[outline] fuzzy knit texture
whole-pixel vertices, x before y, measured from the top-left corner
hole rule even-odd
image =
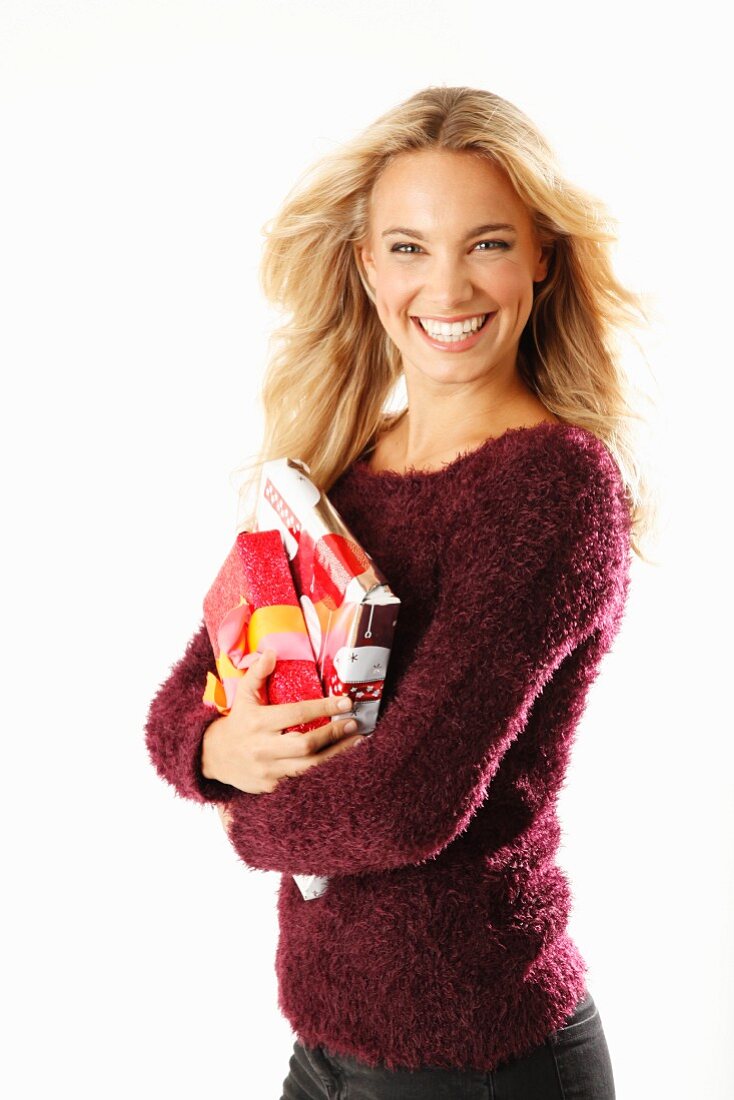
[[[203,622],[151,703],[146,725],[146,744],[156,770],[186,799],[231,805],[230,841],[239,859],[251,868],[282,872],[278,896],[279,940],[276,958],[280,1009],[301,1041],[392,1069],[434,1067],[488,1071],[527,1053],[563,1023],[585,994],[587,964],[566,931],[572,897],[568,879],[554,861],[561,837],[556,804],[588,691],[622,621],[630,580],[630,517],[619,470],[606,446],[589,431],[562,422],[512,428],[432,471],[373,471],[362,456],[343,473],[327,495],[402,600],[378,724],[366,742],[279,783],[272,792],[251,796],[201,773],[201,737],[216,713],[200,702],[207,672],[216,666]],[[326,874],[330,886],[319,899],[303,900],[292,874]]]

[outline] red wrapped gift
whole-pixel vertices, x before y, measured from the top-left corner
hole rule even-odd
[[[238,681],[257,657],[269,647],[277,652],[277,663],[267,682],[268,703],[275,704],[323,697],[323,692],[305,622],[280,534],[274,530],[239,533],[231,550],[204,600],[204,615],[215,658],[219,678],[209,672],[203,699],[224,714],[228,713],[233,701]],[[325,719],[321,718],[291,728],[303,732],[324,724]]]

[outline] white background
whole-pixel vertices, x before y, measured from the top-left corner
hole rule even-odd
[[[277,875],[247,870],[230,849],[214,810],[178,799],[148,763],[142,731],[147,705],[200,619],[202,598],[233,538],[237,497],[229,474],[255,452],[261,429],[255,398],[273,318],[258,287],[261,229],[308,164],[428,83],[485,87],[517,103],[544,130],[572,179],[605,198],[622,225],[617,268],[628,284],[653,298],[657,314],[645,348],[659,386],[654,449],[666,501],[657,567],[636,564],[627,620],[589,695],[561,805],[565,841],[559,855],[574,888],[572,932],[590,967],[589,986],[602,1014],[621,1100],[731,1096],[732,973],[730,563],[725,533],[731,499],[731,281],[729,59],[712,5],[428,2],[225,3],[220,0],[48,3],[0,2],[0,284],[4,506],[4,856],[3,965],[6,1097],[109,1098],[279,1097],[294,1038],[278,1009],[274,967]]]

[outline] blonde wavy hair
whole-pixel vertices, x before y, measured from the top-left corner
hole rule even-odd
[[[640,543],[654,528],[655,504],[636,445],[635,422],[643,419],[634,402],[643,400],[621,365],[619,338],[648,320],[641,296],[622,286],[613,273],[609,247],[616,241],[614,222],[601,202],[562,177],[554,153],[533,123],[512,103],[486,90],[438,86],[425,88],[381,116],[360,135],[318,161],[291,189],[276,217],[264,226],[266,241],[259,271],[266,298],[289,316],[270,336],[268,361],[259,396],[264,412],[264,443],[253,461],[235,471],[251,470],[239,489],[238,530],[255,528],[254,491],[263,461],[288,456],[307,462],[312,479],[324,493],[379,434],[403,414],[386,411],[403,373],[400,353],[383,328],[356,248],[368,235],[368,205],[373,186],[387,165],[400,154],[423,149],[470,151],[503,168],[532,218],[541,244],[553,246],[547,277],[537,285],[531,314],[520,339],[517,368],[526,385],[559,419],[591,430],[607,445],[621,471],[632,520],[632,548],[646,562]],[[242,515],[242,505],[249,500],[251,511]]]

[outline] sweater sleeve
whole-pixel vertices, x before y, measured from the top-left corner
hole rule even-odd
[[[256,796],[238,791],[230,805],[229,839],[242,861],[254,868],[324,876],[384,870],[433,858],[466,828],[482,801],[506,750],[523,729],[534,701],[565,657],[607,621],[624,596],[629,553],[629,513],[616,463],[596,437],[584,446],[566,443],[541,459],[523,454],[497,486],[494,478],[477,484],[474,505],[448,538],[436,611],[391,699],[386,703],[372,735],[360,746],[340,753],[296,776],[283,778],[273,791]]]
[[[169,782],[180,796],[199,802],[228,802],[237,791],[233,786],[205,777],[201,769],[201,748],[205,729],[220,715],[215,709],[201,701],[208,671],[216,672],[214,656],[204,619],[188,643],[184,654],[172,668],[168,677],[158,690],[150,704],[145,725],[145,738],[149,756],[159,775]]]

